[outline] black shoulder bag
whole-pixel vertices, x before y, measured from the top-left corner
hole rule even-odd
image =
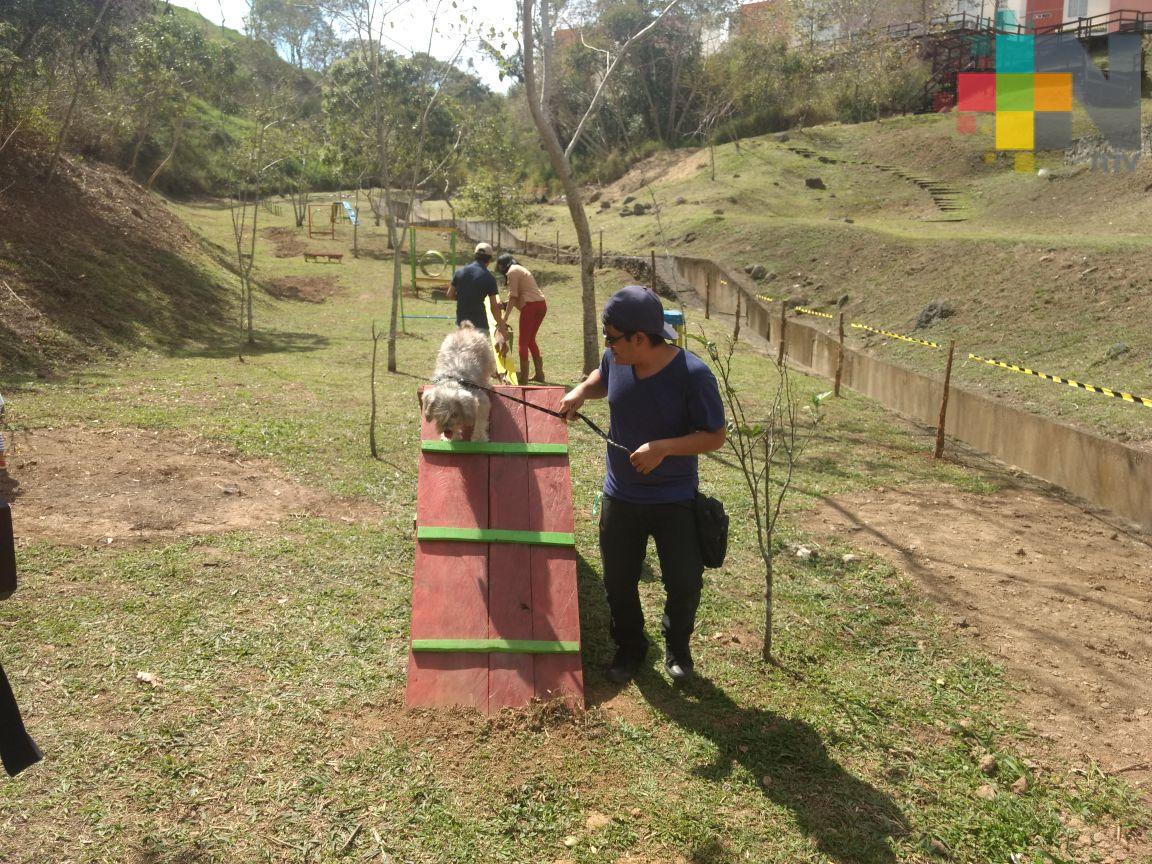
[[[698,489],[695,501],[695,512],[698,535],[703,562],[706,568],[720,568],[725,560],[728,541],[729,519],[722,502],[702,493]]]

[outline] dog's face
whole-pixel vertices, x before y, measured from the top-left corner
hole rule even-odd
[[[444,439],[461,439],[465,427],[474,427],[476,420],[476,398],[462,387],[451,384],[439,384],[425,390],[422,399],[422,408],[425,421],[432,423]]]

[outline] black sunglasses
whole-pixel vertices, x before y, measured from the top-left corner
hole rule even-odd
[[[615,336],[611,336],[605,332],[603,332],[604,340],[606,346],[611,346],[620,339],[629,339],[635,334],[635,330],[631,332],[625,332]]]

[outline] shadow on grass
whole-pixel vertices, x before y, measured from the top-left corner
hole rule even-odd
[[[897,860],[888,840],[909,830],[900,808],[884,793],[849,773],[830,757],[818,733],[809,725],[760,708],[741,706],[713,683],[700,677],[683,686],[674,686],[660,673],[649,668],[651,660],[641,670],[634,682],[644,698],[670,721],[713,742],[720,754],[713,763],[694,768],[695,775],[716,783],[727,782],[737,764],[743,766],[758,782],[766,778],[762,792],[775,803],[794,812],[799,828],[814,840],[822,852],[834,861],[856,864],[885,864]],[[623,687],[607,682],[602,669],[613,651],[608,635],[608,611],[597,567],[581,554],[577,560],[586,696],[589,707],[611,700]],[[701,863],[728,860],[722,845],[695,850],[690,860]],[[659,580],[646,566],[643,580]]]
[[[255,336],[255,344],[250,344],[243,338],[207,345],[200,345],[176,348],[170,352],[171,356],[179,358],[201,358],[218,359],[235,358],[239,355],[250,356],[258,356],[287,353],[299,353],[312,352],[326,349],[331,346],[329,338],[315,333],[267,330],[258,330]]]
[[[20,485],[19,481],[5,470],[0,470],[0,499],[10,503],[15,501],[20,495],[19,489]]]
[[[799,829],[815,841],[821,852],[835,861],[856,864],[883,864],[896,861],[889,839],[907,833],[908,823],[891,797],[851,774],[830,757],[818,733],[809,725],[760,708],[739,705],[711,681],[699,677],[683,686],[674,686],[662,676],[642,671],[634,683],[652,706],[684,730],[710,739],[719,752],[714,762],[692,768],[694,775],[716,783],[726,782],[738,764],[760,782],[765,796],[794,813]]]

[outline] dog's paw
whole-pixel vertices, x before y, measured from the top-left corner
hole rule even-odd
[[[480,430],[478,429],[473,431],[471,440],[475,442],[485,442],[489,441],[489,436],[487,430]]]

